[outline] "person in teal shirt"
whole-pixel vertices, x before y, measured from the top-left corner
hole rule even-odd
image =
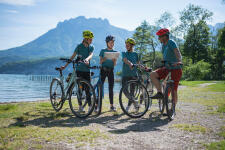
[[[109,90],[110,107],[111,112],[112,111],[116,111],[116,109],[113,105],[113,96],[114,78],[114,67],[116,64],[117,59],[108,59],[104,57],[106,51],[107,52],[117,52],[113,50],[115,38],[115,37],[110,35],[108,36],[107,36],[105,41],[106,41],[107,48],[106,49],[102,49],[99,55],[100,57],[100,63],[102,67],[100,72],[101,76],[101,81],[103,85],[105,85],[104,84],[106,77],[108,78]],[[95,107],[97,108],[97,106]],[[97,111],[99,110],[95,110]]]
[[[128,38],[125,43],[126,45],[127,52],[122,52],[122,59],[123,63],[122,74],[122,86],[124,87],[128,81],[132,80],[137,78],[137,71],[136,67],[133,67],[133,64],[138,64],[139,62],[140,61],[137,53],[133,51],[133,48],[135,44],[135,40],[131,38]],[[130,107],[132,103],[133,102],[129,101],[127,107],[126,106],[126,111],[129,111]],[[138,106],[135,102],[134,105],[138,112]],[[135,89],[131,87],[130,90]],[[135,91],[131,91],[131,93],[133,92]]]
[[[174,82],[174,93],[172,93],[174,98],[175,103],[174,110],[178,100],[177,92],[178,88],[179,82],[182,76],[182,66],[181,68],[182,62],[182,56],[179,49],[178,48],[173,40],[170,39],[170,33],[168,29],[164,28],[162,29],[161,29],[155,34],[159,36],[159,40],[162,44],[162,47],[163,61],[165,61],[165,67],[161,68],[158,69],[152,72],[151,73],[150,75],[152,82],[156,88],[157,89],[157,93],[154,95],[150,97],[153,99],[157,99],[164,98],[163,92],[161,87],[159,79],[165,79],[169,73],[170,70],[171,72],[171,78]]]
[[[83,31],[83,39],[82,43],[78,44],[74,51],[73,55],[70,58],[70,60],[73,60],[77,55],[81,57],[82,60],[84,60],[84,63],[82,63],[77,66],[76,67],[76,71],[77,77],[83,77],[81,78],[85,79],[90,82],[90,69],[87,67],[90,65],[90,61],[93,55],[94,48],[91,44],[94,36],[92,32],[88,30],[84,30],[86,31]],[[87,88],[86,86],[85,90],[87,97],[89,106],[91,105],[90,102],[90,94],[88,86]],[[82,104],[83,103],[79,102],[79,112],[83,112]],[[65,69],[68,65],[70,63],[66,63],[66,65],[61,67],[61,70]],[[91,107],[88,108],[91,109]]]

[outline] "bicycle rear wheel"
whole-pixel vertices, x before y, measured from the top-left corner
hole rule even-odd
[[[173,96],[174,98],[174,88],[173,83],[168,83],[165,90],[165,100],[167,115],[170,120],[173,120],[175,116],[175,104]]]
[[[54,78],[51,83],[50,86],[50,99],[52,106],[56,112],[60,111],[63,106],[64,102],[63,97],[64,97],[63,95],[64,91],[63,93],[63,87],[60,80],[56,78]]]
[[[125,114],[132,118],[138,118],[143,116],[148,110],[150,102],[149,96],[147,91],[144,85],[137,81],[129,81],[121,88],[119,96],[119,101],[121,108]]]
[[[94,90],[91,84],[86,80],[82,79],[78,79],[76,85],[74,82],[72,85],[70,89],[69,98],[69,102],[70,108],[73,114],[78,117],[81,118],[85,118],[90,115],[93,111],[95,105],[96,99]]]

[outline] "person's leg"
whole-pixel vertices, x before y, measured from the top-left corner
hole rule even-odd
[[[108,74],[108,80],[109,90],[109,94],[110,104],[112,108],[113,106],[113,96],[114,92],[113,94],[114,80],[114,73],[112,69]]]
[[[157,72],[156,71],[152,71],[154,72],[150,73],[150,77],[153,84],[157,90],[157,92],[162,92],[161,85],[160,86],[159,76]]]
[[[82,77],[82,72],[79,71],[76,71],[77,77]],[[82,101],[80,101],[78,100],[78,104],[79,104],[79,106],[82,106]],[[79,92],[81,92],[79,91]],[[80,93],[80,94],[82,94]]]
[[[152,79],[153,84],[156,88],[157,90],[157,94],[156,94],[153,96],[150,97],[153,99],[163,98],[162,88],[161,87],[159,78],[160,79],[166,78],[166,77],[168,74],[169,73],[167,69],[165,67],[163,68],[157,69],[157,70],[152,72],[150,75],[151,81]]]
[[[91,101],[90,88],[89,86],[85,85],[84,87],[86,95],[86,99],[88,103],[89,106],[91,106]],[[90,72],[82,72],[82,78],[86,80],[90,83],[91,81],[90,76]]]
[[[178,99],[178,94],[177,93],[179,82],[182,76],[182,70],[180,69],[175,69],[177,70],[173,70],[171,73],[171,77],[173,81],[174,79],[174,96],[173,96],[175,104],[176,106]]]

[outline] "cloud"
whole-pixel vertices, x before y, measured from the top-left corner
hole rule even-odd
[[[35,0],[0,0],[0,3],[11,5],[16,5],[27,6],[31,6],[35,4]]]
[[[16,14],[19,13],[17,10],[5,10],[6,13]]]

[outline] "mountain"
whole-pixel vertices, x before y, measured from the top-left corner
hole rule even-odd
[[[115,50],[120,51],[125,50],[124,40],[128,37],[132,36],[133,32],[120,28],[111,25],[107,19],[95,18],[90,18],[88,19],[83,16],[72,19],[66,20],[57,24],[56,28],[50,30],[46,33],[34,40],[22,46],[13,48],[6,50],[0,51],[0,66],[9,63],[37,59],[41,59],[53,57],[67,56],[71,56],[77,44],[81,43],[82,39],[82,31],[87,29],[93,31],[95,38],[94,36],[93,44],[95,48],[94,55],[98,56],[101,49],[106,47],[105,44],[105,37],[110,34],[116,36],[115,46]]]
[[[225,23],[216,23],[214,26],[210,25],[208,25],[208,26],[210,30],[210,34],[211,32],[213,36],[216,36],[218,32],[218,30],[224,27],[225,25]]]

